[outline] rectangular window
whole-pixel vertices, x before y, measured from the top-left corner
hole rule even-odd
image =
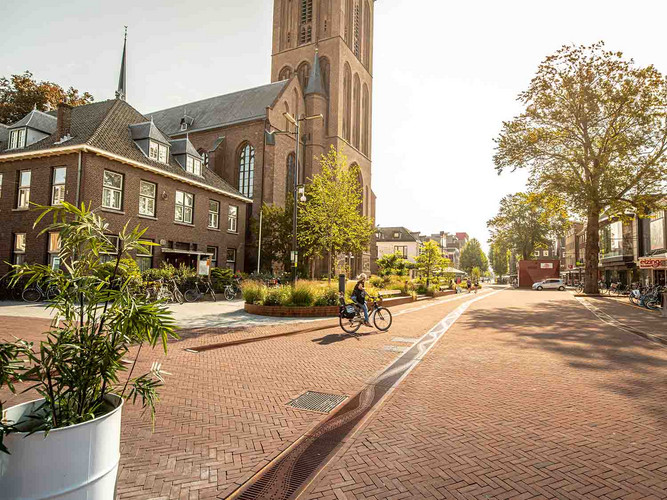
[[[202,175],[202,164],[201,160],[200,160],[188,155],[186,162],[186,171],[200,176]]]
[[[137,252],[136,259],[137,265],[142,273],[148,269],[152,268],[153,262],[153,246],[145,246],[146,253],[141,253]],[[145,241],[153,242],[153,240],[149,239],[145,239]]]
[[[153,160],[158,161],[162,163],[168,163],[168,157],[169,151],[168,146],[159,143],[154,141],[149,141],[149,158]]]
[[[175,202],[175,221],[191,224],[193,223],[193,215],[194,195],[186,192],[176,191]]]
[[[219,229],[220,206],[220,202],[213,200],[209,200],[208,223],[208,228]]]
[[[211,259],[211,268],[216,267],[217,267],[218,259],[218,247],[214,246],[207,246],[207,250],[206,248],[207,253],[208,253],[212,254]]]
[[[228,231],[234,233],[238,232],[238,207],[236,206],[230,205],[228,211]]]
[[[156,192],[156,184],[145,181],[140,181],[139,209],[139,213],[142,215],[153,217],[155,216]]]
[[[122,210],[123,186],[123,176],[118,173],[105,170],[103,174],[103,192],[102,207],[117,210]]]
[[[158,161],[162,163],[168,163],[167,159],[168,155],[168,147],[161,144],[159,144],[159,148]]]
[[[544,250],[543,249],[542,254],[544,257],[549,256],[549,252],[548,250]]]
[[[30,198],[31,172],[30,170],[23,170],[19,172],[19,182],[18,197],[17,208],[29,208]]]
[[[155,141],[150,141],[149,146],[149,158],[158,161],[159,153],[159,148],[158,143],[154,142]]]
[[[394,253],[400,253],[404,259],[408,257],[408,247],[406,246],[394,246]]]
[[[662,211],[661,213],[653,215],[651,218],[650,227],[650,247],[651,251],[662,250],[666,248],[665,241],[665,236],[664,219]]]
[[[63,202],[65,197],[66,168],[67,167],[56,167],[53,169],[52,190],[52,198],[51,205],[57,205]]]
[[[534,252],[534,256],[536,257],[540,257],[540,251],[538,250]]]
[[[61,262],[61,258],[59,254],[61,247],[61,243],[60,234],[56,232],[47,233],[49,237],[48,244],[48,248],[49,266],[53,269],[59,269]]]
[[[107,262],[115,260],[119,250],[119,237],[115,235],[106,235],[106,239],[107,238],[111,244],[111,248],[106,252],[101,252],[100,259],[102,263]]]
[[[399,239],[400,237],[400,233],[398,232],[394,232],[393,234],[393,238],[395,239]]]
[[[236,269],[236,249],[230,248],[228,248],[227,251],[226,264],[227,268],[232,269],[234,272]]]
[[[16,130],[12,130],[10,134],[9,147],[8,149],[19,149],[25,147],[26,129],[20,129]]]
[[[14,238],[14,246],[13,251],[14,255],[13,262],[14,264],[19,265],[25,263],[26,241],[26,233],[15,233]]]

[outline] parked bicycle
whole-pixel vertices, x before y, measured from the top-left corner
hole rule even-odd
[[[223,292],[225,299],[229,301],[234,300],[241,291],[240,284],[240,279],[236,278],[231,283],[225,286]]]
[[[340,301],[339,316],[339,322],[342,329],[349,334],[355,334],[359,329],[364,321],[363,309],[358,303],[345,303],[344,293],[339,294]],[[367,296],[370,300],[369,311],[369,318],[378,330],[384,332],[390,329],[393,320],[391,312],[385,307],[381,307],[382,299],[378,297]]]
[[[146,298],[153,301],[169,302],[173,302],[175,300],[174,295],[172,291],[169,286],[165,283],[163,279],[153,282],[149,283],[146,289]]]
[[[647,287],[640,287],[632,290],[629,296],[629,301],[635,305],[644,307],[648,309],[657,310],[661,309],[662,305],[662,293],[666,290],[664,286],[652,285]]]
[[[204,280],[200,282],[195,282],[194,287],[189,289],[185,293],[185,300],[188,302],[194,302],[200,300],[204,295],[210,294],[213,301],[216,301],[216,295],[212,285],[209,280]]]
[[[34,284],[24,289],[21,293],[21,297],[24,301],[34,303],[44,299],[49,300],[53,299],[57,295],[58,291],[56,287],[52,286],[43,287],[38,283]]]

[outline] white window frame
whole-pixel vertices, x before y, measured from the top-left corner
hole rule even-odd
[[[139,195],[139,214],[145,216],[151,217],[155,217],[156,210],[156,206],[157,184],[148,181],[140,180]],[[143,193],[143,186],[150,186],[153,188],[153,192],[152,196]]]
[[[53,269],[59,269],[61,264],[60,249],[61,251],[61,242],[60,233],[56,232],[49,232],[48,235],[49,238],[48,243],[48,256],[49,260],[48,262],[49,266]]]
[[[29,208],[30,200],[31,174],[31,170],[28,169],[19,171],[19,186],[18,191],[17,208],[21,209],[25,209]],[[26,185],[23,182],[24,173],[27,173],[28,177],[28,181]]]
[[[149,158],[160,163],[169,164],[169,147],[163,144],[153,140],[149,140],[149,144],[148,153]]]
[[[174,219],[176,222],[188,224],[193,224],[194,200],[194,194],[176,190],[175,199],[175,212]],[[179,206],[181,208],[181,212],[179,216]],[[189,214],[189,217],[186,215]]]
[[[206,251],[213,254],[211,258],[211,268],[216,267],[217,267],[218,261],[218,247],[216,246],[207,246]]]
[[[18,128],[20,129],[10,130],[9,145],[8,149],[20,149],[24,148],[26,144],[26,140],[27,132],[26,128]]]
[[[13,252],[13,263],[17,265],[25,263],[25,257],[27,245],[27,233],[14,233]],[[22,240],[22,249],[19,245],[19,240]]]
[[[228,210],[228,226],[227,231],[233,233],[238,233],[238,206],[233,205],[229,205]]]
[[[108,262],[113,260],[117,257],[119,250],[120,243],[120,239],[118,235],[111,235],[107,234],[106,237],[108,239],[113,243],[115,240],[115,250],[107,252],[100,252],[100,258],[102,262]]]
[[[2,190],[3,186],[4,174],[2,173],[0,173],[0,200],[2,197]]]
[[[231,269],[235,270],[236,266],[237,253],[237,249],[235,248],[227,248],[226,257],[226,267],[230,268],[230,264],[232,264]],[[230,257],[230,252],[232,252],[233,258],[233,260],[230,260],[229,255]]]
[[[54,167],[52,177],[52,194],[51,205],[54,206],[62,203],[65,198],[66,180],[67,168],[63,166],[58,167]],[[63,171],[64,175],[61,182],[57,182],[56,176],[58,171]]]
[[[102,207],[108,209],[112,210],[121,211],[123,204],[123,196],[124,178],[123,174],[116,172],[108,170],[103,170],[103,184],[102,203]],[[111,176],[118,176],[120,179],[120,189],[112,184],[107,184],[106,181],[107,174],[111,174]],[[106,201],[107,197],[107,193],[112,193],[111,200],[115,200],[114,193],[119,193],[119,201],[118,206],[113,206],[113,204],[107,204]]]
[[[186,155],[186,171],[194,174],[200,176],[202,175],[202,161],[190,155]]]
[[[221,206],[220,202],[209,198],[208,219],[208,228],[215,229],[219,229],[220,219],[220,206]],[[218,208],[212,209],[212,205],[214,205]]]
[[[542,256],[545,257],[549,256],[549,251],[547,250],[543,250],[542,252]]]
[[[154,245],[148,245],[145,247],[148,251],[148,253],[141,253],[137,252],[135,262],[136,260],[137,264],[142,272],[145,270],[153,267],[153,251]],[[148,259],[149,261],[149,266],[144,269],[140,263]],[[144,238],[145,242],[146,241],[154,242],[152,239]]]

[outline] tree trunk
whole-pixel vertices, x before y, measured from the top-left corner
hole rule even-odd
[[[588,211],[587,217],[585,251],[585,287],[584,292],[587,294],[595,294],[599,293],[598,280],[599,239],[599,225],[600,209],[596,206],[591,206]]]
[[[332,250],[329,250],[328,255],[328,284],[331,285],[331,277],[332,271],[331,273],[332,261]]]

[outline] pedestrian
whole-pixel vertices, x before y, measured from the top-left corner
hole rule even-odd
[[[469,277],[467,280],[466,286],[467,284],[467,289],[468,293],[470,293],[472,288],[472,281]]]

